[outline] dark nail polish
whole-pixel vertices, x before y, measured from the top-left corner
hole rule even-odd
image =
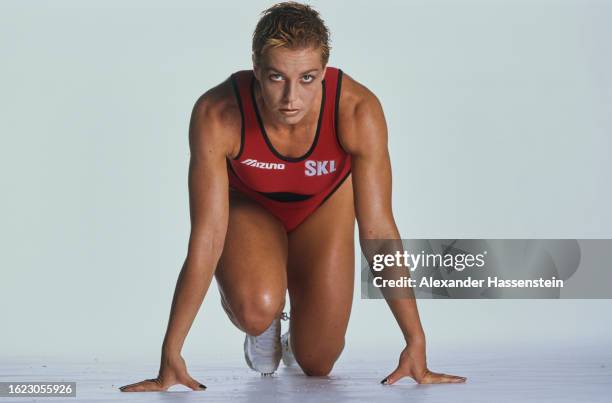
[[[384,385],[386,385],[388,381],[388,378],[384,378],[380,383]]]
[[[204,385],[203,384],[199,384],[199,387],[202,389],[206,389],[208,388]]]

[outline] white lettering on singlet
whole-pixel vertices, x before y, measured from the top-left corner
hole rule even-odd
[[[283,163],[279,163],[261,162],[254,159],[247,159],[240,162],[245,165],[249,166],[262,169],[275,170],[284,170],[285,168],[285,164]]]
[[[306,160],[305,163],[305,176],[318,176],[330,174],[336,171],[335,160],[325,160],[321,161],[313,160]]]

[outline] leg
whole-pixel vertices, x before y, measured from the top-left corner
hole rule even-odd
[[[353,204],[352,178],[348,178],[332,196],[297,228],[289,234],[288,285],[291,305],[290,338],[291,348],[297,362],[306,374],[312,376],[323,376],[328,374],[344,348],[344,341],[352,304],[354,281],[354,232],[355,216]]]
[[[280,315],[285,304],[285,296],[287,288],[286,266],[287,258],[287,236],[284,228],[279,220],[258,204],[238,192],[230,191],[230,207],[228,228],[224,248],[215,273],[221,296],[222,304],[231,321],[240,329],[246,333],[255,336],[264,332],[276,317]]]

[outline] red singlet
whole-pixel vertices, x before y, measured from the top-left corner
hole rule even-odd
[[[256,80],[252,70],[245,70],[234,73],[231,77],[232,85],[240,107],[242,123],[240,151],[234,159],[227,159],[230,187],[242,192],[262,205],[283,223],[287,232],[292,231],[333,194],[351,173],[351,157],[341,146],[337,136],[338,109],[342,79],[342,70],[328,66],[322,85],[323,92],[317,127],[313,143],[307,152],[301,157],[286,157],[275,150],[267,134],[255,101],[254,88]]]

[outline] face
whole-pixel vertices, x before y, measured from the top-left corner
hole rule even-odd
[[[283,47],[267,49],[262,56],[260,65],[254,65],[254,74],[260,85],[262,98],[269,115],[279,123],[292,125],[298,123],[315,108],[319,106],[315,104],[319,98],[326,67],[321,64],[321,50],[312,48],[300,49],[291,49]]]

